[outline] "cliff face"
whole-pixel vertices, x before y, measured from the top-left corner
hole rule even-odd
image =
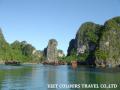
[[[100,38],[99,45],[96,51],[96,64],[99,65],[112,66],[112,67],[120,65],[120,17],[116,17],[114,18],[109,20],[105,22],[103,30]]]
[[[94,64],[95,58],[95,52],[97,44],[99,37],[98,35],[100,31],[100,25],[90,22],[85,22],[87,23],[82,24],[78,31],[76,35],[76,39],[77,43],[76,42],[77,46],[77,54],[78,54],[80,59],[83,61],[84,61],[89,64]]]
[[[57,60],[57,44],[58,44],[56,40],[55,39],[51,39],[51,41],[50,39],[47,47],[47,61],[50,62],[56,62]]]
[[[44,59],[45,60],[44,63],[51,64],[59,63],[59,59],[60,59],[65,56],[64,52],[62,50],[58,49],[57,48],[58,43],[57,40],[53,39],[50,39],[48,43],[48,46],[44,49],[43,53]]]
[[[90,65],[105,66],[115,66],[120,65],[120,17],[116,17],[107,21],[106,21],[104,25],[100,25],[90,22],[83,23],[79,29],[76,35],[75,39],[71,40],[70,43],[68,50],[68,55],[70,55],[71,51],[71,50],[75,49],[76,51],[77,57],[78,55],[78,60],[82,62],[83,61]]]
[[[73,39],[69,42],[69,46],[67,52],[67,56],[70,56],[72,53],[73,49],[76,49],[76,44],[77,46],[76,41],[77,40]]]
[[[95,51],[99,37],[98,34],[101,26],[97,24],[90,22],[85,22],[87,23],[83,23],[77,32],[75,39],[72,39],[70,42],[70,44],[68,50],[68,55],[71,55],[71,51],[74,49],[76,52],[76,53],[79,57],[79,61],[83,61],[89,64],[94,64],[95,57],[94,53],[95,55]]]

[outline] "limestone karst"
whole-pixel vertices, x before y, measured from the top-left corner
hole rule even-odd
[[[13,61],[28,62],[39,62],[37,63],[41,62],[42,55],[43,54],[34,48],[36,47],[34,47],[30,44],[25,41],[21,41],[21,42],[17,40],[10,44],[6,41],[3,34],[1,28],[0,31],[0,62]]]
[[[94,24],[96,23],[91,22],[87,22],[82,24],[77,33],[75,39],[72,39],[70,42],[70,44],[68,50],[68,54],[69,56],[73,48],[78,56],[78,61],[83,62],[83,61],[87,63],[86,64],[90,65],[105,66],[112,66],[110,67],[119,66],[120,64],[120,17],[116,17],[106,21],[104,25]]]
[[[46,47],[44,50],[44,52],[45,62],[52,63],[56,63],[60,60],[57,58],[65,56],[62,50],[58,49],[57,48],[58,44],[57,40],[53,39],[50,39],[48,43],[47,49]]]
[[[50,62],[57,62],[58,61],[57,58],[57,46],[58,44],[56,40],[54,39],[50,39],[52,40],[49,40],[47,48],[47,61]]]
[[[103,27],[103,28],[100,39],[98,44],[99,44],[96,50],[96,64],[99,65],[103,65],[111,67],[119,66],[120,64],[120,17],[116,17],[114,18],[113,18],[109,20],[106,21]]]
[[[76,60],[79,62],[83,62],[88,65],[105,66],[111,67],[120,66],[120,17],[115,17],[113,18],[108,20],[103,24],[105,25],[101,25],[91,22],[87,22],[82,24],[78,30],[74,38],[70,41],[69,46],[67,52],[67,56],[72,56],[67,58],[69,59],[72,58],[72,60],[75,55],[74,60],[78,59]],[[0,30],[0,60],[17,60],[23,62],[40,62],[42,59],[42,61],[53,62],[59,62],[58,58],[61,57],[64,57],[63,61],[64,60],[66,59],[64,54],[62,50],[57,49],[58,44],[57,40],[53,39],[50,39],[47,46],[43,51],[39,51],[37,50],[30,44],[25,41],[20,42],[16,40],[16,41],[10,44],[6,41],[3,34],[1,28]],[[59,58],[61,59],[63,58]],[[70,63],[70,60],[69,61]]]

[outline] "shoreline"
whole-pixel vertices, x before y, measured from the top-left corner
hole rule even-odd
[[[5,61],[1,60],[0,59],[0,64],[5,64]]]
[[[108,66],[104,67],[100,66],[86,65],[80,64],[82,65],[79,64],[78,63],[76,68],[81,66],[90,68],[94,68],[105,69],[120,69],[120,67],[119,66],[111,67],[106,67]],[[73,67],[72,65],[68,63],[66,64],[48,64],[50,63],[45,64],[41,62],[42,63],[34,62],[23,62],[25,63],[21,63],[21,65],[33,64],[34,66],[36,64],[49,65],[55,66],[66,65]],[[0,64],[5,64],[5,61],[1,60],[0,59]]]

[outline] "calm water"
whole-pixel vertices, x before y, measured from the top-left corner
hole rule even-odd
[[[95,83],[99,84],[103,83],[107,84],[112,83],[119,84],[120,80],[120,73],[118,71],[110,70],[101,70],[92,68],[78,67],[77,69],[73,69],[69,66],[63,65],[65,66],[57,66],[43,65],[40,64],[36,65],[30,65],[14,66],[10,66],[0,65],[0,90],[83,90],[83,89],[59,89],[61,88],[53,89],[49,89],[47,85],[50,84],[55,84],[53,83],[62,84],[78,84],[85,83],[90,84],[90,83],[94,84]],[[96,90],[110,90],[108,89],[100,89],[100,88]],[[120,90],[118,85],[118,88],[114,90]],[[87,90],[85,88],[84,90]],[[91,90],[93,90],[92,88]],[[113,90],[112,88],[111,90]]]

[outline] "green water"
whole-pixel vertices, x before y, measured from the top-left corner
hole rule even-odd
[[[80,67],[79,67],[76,69],[71,68],[71,66],[64,65],[62,66],[57,66],[43,65],[39,64],[37,65],[30,65],[14,66],[10,66],[0,65],[0,90],[120,90],[120,85],[119,87],[120,79],[120,71],[118,68],[117,70],[113,69],[102,70],[94,68]],[[48,88],[48,84],[59,84],[57,85],[66,84],[66,85],[73,84],[116,84],[119,86],[115,89],[103,88],[94,89],[92,88],[86,89],[81,88],[77,89],[73,88],[75,89],[65,88]]]

